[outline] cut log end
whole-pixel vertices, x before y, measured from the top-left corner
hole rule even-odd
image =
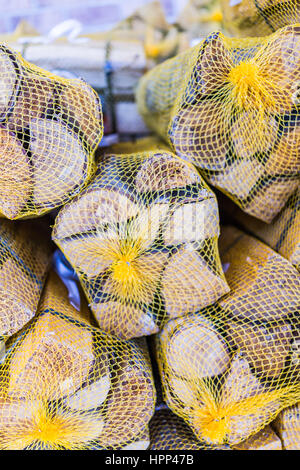
[[[0,213],[6,217],[12,219],[16,218],[25,206],[32,189],[32,174],[27,154],[15,135],[0,125],[0,209]]]
[[[87,156],[78,138],[67,129],[62,123],[48,119],[31,119],[30,124],[31,137],[30,140],[30,147],[33,170],[33,180],[34,188],[33,195],[34,201],[38,206],[50,208],[67,202],[71,193],[83,184],[87,171]],[[48,179],[51,172],[51,180]]]

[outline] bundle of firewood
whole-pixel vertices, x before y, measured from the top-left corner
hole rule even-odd
[[[300,171],[299,154],[300,131],[298,85],[300,78],[300,25],[288,26],[265,38],[247,39],[229,39],[218,33],[210,35],[201,44],[154,68],[143,77],[140,83],[137,96],[140,111],[149,127],[165,139],[177,155],[195,164],[210,183],[228,195],[246,212],[266,222],[271,222],[284,206],[290,195],[298,188]]]
[[[90,185],[76,198],[62,209],[57,217],[53,232],[53,238],[78,274],[100,327],[123,338],[128,338],[156,333],[168,317],[174,317],[198,310],[213,303],[229,290],[222,273],[217,246],[219,231],[218,209],[214,195],[194,168],[176,157],[164,144],[154,139],[143,139],[134,144],[120,144],[112,148],[100,158],[97,173]]]
[[[92,326],[90,314],[84,302],[80,313],[69,305],[65,287],[55,274],[51,272],[39,309],[38,314],[22,335],[18,336],[10,344],[1,370],[0,423],[0,448],[5,450],[22,449],[59,449],[144,448],[149,445],[148,424],[153,412],[155,396],[149,359],[144,344],[140,342],[123,342],[104,333]]]
[[[300,18],[300,5],[298,0],[220,0],[222,11],[224,27],[231,34],[238,37],[244,37],[251,36],[255,37],[267,35],[278,29],[290,24],[298,23]]]
[[[166,402],[175,413],[183,417],[200,440],[210,444],[228,444],[236,446],[258,432],[275,419],[281,410],[299,401],[299,358],[295,352],[299,345],[299,296],[300,280],[298,271],[283,258],[261,242],[229,227],[223,231],[220,241],[222,262],[231,291],[212,306],[190,315],[169,321],[157,338],[157,355]]]
[[[93,154],[102,136],[102,122],[101,105],[95,92],[82,80],[67,80],[50,74],[24,61],[21,56],[2,45],[0,49],[0,120],[0,214],[11,219],[40,215],[65,203],[83,188],[94,171]]]

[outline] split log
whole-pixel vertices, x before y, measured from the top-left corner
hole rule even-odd
[[[23,328],[35,315],[45,279],[50,263],[51,248],[44,236],[41,224],[31,224],[31,222],[13,223],[9,221],[2,220],[0,224],[0,244],[2,255],[0,270],[0,336],[10,336]]]
[[[66,305],[67,297],[66,289],[64,290],[65,296],[61,297],[57,290],[58,280],[53,274],[46,286],[45,294],[39,309],[39,315],[34,323],[28,329],[24,337],[16,346],[10,364],[10,380],[8,392],[10,396],[19,398],[31,396],[35,396],[41,400],[50,399],[58,399],[73,393],[86,381],[90,370],[94,362],[93,341],[91,331],[60,316]],[[68,316],[74,320],[81,316],[70,304],[68,310]],[[52,309],[59,313],[51,313]]]
[[[58,102],[62,113],[62,117],[66,124],[72,128],[76,132],[81,132],[83,136],[83,140],[87,143],[89,147],[86,151],[94,151],[97,147],[102,137],[102,119],[101,104],[99,98],[92,88],[84,82],[79,80],[74,80],[67,85],[62,85],[58,98]]]
[[[238,37],[246,37],[251,36],[258,37],[267,35],[277,28],[271,28],[269,22],[266,22],[257,7],[257,3],[253,0],[233,3],[229,0],[221,0],[221,5],[223,16],[223,23],[226,30],[231,34]]]
[[[92,303],[90,307],[96,318],[98,324],[101,329],[117,336],[122,339],[129,339],[156,333],[159,331],[159,327],[155,323],[153,316],[149,313],[142,310],[138,305],[124,304],[117,301],[109,301],[102,303]]]
[[[169,151],[157,152],[151,157],[144,160],[141,164],[140,168],[135,177],[135,183],[137,191],[141,193],[149,192],[153,194],[156,190],[160,192],[174,190],[178,190],[177,200],[173,200],[170,206],[168,221],[163,230],[163,236],[166,243],[170,245],[174,245],[189,241],[202,240],[215,237],[219,235],[218,218],[218,209],[214,195],[209,189],[193,166],[173,156]],[[162,145],[162,151],[164,146],[158,142],[152,140],[152,145]],[[165,200],[172,198],[166,195]]]
[[[280,400],[275,398],[271,395],[268,396],[268,392],[251,372],[248,362],[237,354],[232,361],[230,370],[226,378],[222,388],[221,403],[227,404],[232,404],[232,409],[227,417],[229,422],[228,427],[227,440],[230,445],[238,444],[257,432],[272,420],[276,415],[282,406]],[[251,403],[251,399],[247,404],[247,399],[257,398],[257,404]],[[265,397],[265,404],[263,399],[259,396]]]
[[[180,109],[177,115],[173,120],[170,126],[169,134],[171,143],[174,148],[177,155],[191,162],[195,165],[203,170],[210,170],[219,171],[226,167],[226,155],[229,149],[229,139],[227,127],[228,123],[228,117],[225,113],[221,112],[222,108],[218,102],[212,100],[210,101],[201,101],[192,105],[185,109]],[[208,127],[208,122],[213,122],[213,127]]]
[[[272,151],[265,164],[265,169],[266,173],[272,176],[277,175],[291,175],[298,176],[300,173],[300,161],[299,157],[300,137],[300,120],[298,125],[294,125],[291,123],[285,128],[275,149]]]
[[[33,184],[32,179],[32,172],[26,152],[14,134],[0,125],[0,213],[6,217],[12,219],[16,218],[25,206],[31,192]]]
[[[141,356],[141,349],[139,345],[132,343],[126,347],[124,344],[122,353],[123,357],[116,365],[112,371],[111,382],[111,391],[106,403],[104,415],[105,426],[99,442],[103,447],[114,448],[120,448],[130,443],[138,437],[147,428],[154,411],[155,394],[150,364],[149,359]]]
[[[84,150],[78,137],[65,127],[61,122],[48,119],[32,119],[30,122],[30,129],[31,133],[30,142],[31,160],[33,167],[33,182],[34,186],[33,195],[34,203],[39,206],[50,208],[56,205],[61,205],[69,199],[69,195],[77,188],[83,185],[87,170],[87,160],[88,156]]]
[[[221,210],[226,217],[242,226],[247,231],[256,236],[288,260],[300,271],[300,189],[298,189],[289,198],[286,205],[270,224],[268,224],[249,215],[242,211],[232,202],[227,198],[221,197],[219,201]]]
[[[290,179],[280,179],[276,181],[265,183],[260,182],[256,185],[255,192],[248,201],[243,206],[243,210],[249,214],[267,223],[270,223],[278,213],[282,210],[288,199],[294,191],[296,191],[299,185],[299,179]]]
[[[219,305],[226,310],[227,314],[236,319],[241,318],[251,320],[258,320],[271,321],[283,319],[295,315],[299,305],[299,297],[300,279],[298,271],[285,259],[261,242],[254,238],[246,235],[241,232],[241,236],[228,250],[221,254],[222,264],[227,267],[226,278],[230,288],[230,293],[223,298],[219,300]],[[231,232],[233,228],[227,227],[227,237]]]
[[[107,366],[107,374],[103,376],[103,369],[98,376],[97,370],[93,369],[93,374],[95,381],[87,384],[72,395],[64,399],[64,403],[67,407],[80,412],[94,409],[98,408],[103,405],[107,397],[111,387],[111,383],[109,369]]]
[[[57,218],[53,232],[53,236],[55,241],[78,234],[88,232],[100,226],[105,226],[105,224],[115,224],[123,222],[137,215],[139,208],[131,199],[122,194],[113,191],[108,188],[98,188],[91,185],[61,210]]]
[[[230,358],[226,343],[216,329],[213,323],[199,314],[195,314],[169,321],[164,328],[159,339],[159,348],[164,356],[163,360],[165,363],[166,371],[170,371],[170,378],[174,375],[192,382],[196,384],[199,379],[217,376],[223,373],[228,369],[230,362]]]
[[[282,446],[280,438],[276,434],[268,424],[266,427],[254,435],[250,437],[245,441],[244,441],[239,444],[233,445],[233,449],[236,450],[282,450]]]
[[[155,191],[167,191],[172,189],[185,188],[186,186],[196,184],[203,185],[203,194],[200,195],[205,197],[205,189],[208,196],[212,194],[207,187],[194,167],[176,157],[171,152],[167,150],[167,147],[158,140],[152,139],[144,139],[143,141],[146,147],[148,141],[152,143],[152,150],[150,146],[149,153],[154,155],[144,159],[143,160],[135,178],[135,186],[138,192]],[[165,152],[161,151],[153,152],[154,146],[161,146],[161,150],[165,149]]]
[[[219,235],[219,214],[217,201],[213,198],[208,198],[198,202],[192,199],[187,197],[179,203],[175,205],[174,209],[170,212],[168,222],[163,232],[163,238],[167,246],[168,245],[175,245],[187,242],[197,242],[200,244],[202,241],[207,240],[207,246],[210,242],[209,239],[213,239]]]
[[[27,128],[29,128],[31,119],[37,119],[44,118],[47,114],[54,111],[55,89],[55,83],[45,77],[29,74],[23,77],[22,84],[13,110],[8,119],[7,126],[10,130],[15,132],[22,131]]]
[[[298,403],[281,411],[272,425],[279,436],[282,442],[283,448],[285,450],[300,450],[300,408]]]
[[[5,48],[1,48],[0,51],[0,109],[0,113],[1,119],[6,118],[10,110],[11,102],[15,99],[14,95],[16,91],[16,87],[18,80],[17,70],[13,61],[13,54]]]
[[[167,313],[170,317],[174,317],[182,315],[186,313],[191,313],[201,309],[217,301],[220,297],[228,292],[228,287],[226,282],[222,275],[214,271],[190,244],[185,244],[180,247],[175,254],[171,256],[162,276],[162,293],[165,303]]]
[[[248,361],[258,375],[262,376],[268,379],[272,379],[278,376],[284,369],[291,350],[292,333],[292,329],[289,323],[278,323],[274,326],[266,327],[252,326],[249,322],[243,323],[229,322],[226,328],[229,336],[240,351]]]
[[[245,159],[243,160],[235,161],[220,173],[210,175],[210,180],[212,185],[222,190],[239,203],[242,207],[246,206],[245,210],[247,210],[248,203],[243,203],[244,199],[248,198],[251,192],[252,188],[254,188],[257,182],[264,173],[264,167],[257,161],[253,159]]]

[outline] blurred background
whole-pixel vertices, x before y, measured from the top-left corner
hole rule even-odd
[[[84,25],[84,32],[90,33],[101,30],[105,31],[110,29],[118,22],[124,19],[130,15],[138,8],[150,2],[147,0],[71,0],[0,0],[0,9],[1,13],[0,22],[0,33],[6,33],[14,31],[20,20],[25,19],[42,34],[46,33],[54,26],[60,22],[70,18],[79,20]],[[161,0],[167,19],[172,22],[186,3],[186,0]]]

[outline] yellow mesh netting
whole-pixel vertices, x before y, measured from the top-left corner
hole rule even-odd
[[[270,222],[282,208],[299,184],[300,167],[298,153],[300,139],[299,94],[300,70],[300,25],[286,27],[265,38],[229,39],[219,33],[213,33],[199,45],[156,67],[145,75],[141,80],[137,94],[139,109],[147,124],[170,144],[177,155],[195,164],[209,182],[231,197],[244,211],[266,222]]]
[[[284,450],[300,450],[300,403],[292,406],[285,409],[281,412],[273,423],[273,427],[280,437],[282,442],[282,446]],[[298,369],[299,367],[299,345],[300,341],[298,341]]]
[[[18,222],[14,223],[10,221],[2,219],[0,222],[0,344],[9,336],[13,335],[32,319],[36,312],[48,268],[50,264],[50,257],[51,253],[50,242],[47,238],[42,236],[43,232],[43,225],[40,223]]]
[[[300,186],[289,198],[286,205],[274,219],[271,224],[267,224],[253,217],[246,214],[230,201],[227,199],[221,200],[220,210],[232,218],[244,228],[255,235],[287,259],[300,271]]]
[[[58,77],[25,61],[19,53],[10,50],[4,45],[0,45],[0,189],[1,196],[0,215],[10,219],[37,216],[65,203],[82,189],[91,177],[95,168],[93,154],[102,136],[103,131],[101,105],[96,93],[84,82],[76,79],[70,80]]]
[[[89,186],[77,197],[60,211],[53,230],[53,238],[77,272],[99,325],[103,329],[124,338],[136,337],[156,333],[168,317],[176,317],[211,304],[229,290],[220,263],[217,244],[219,232],[219,219],[216,198],[193,166],[177,158],[166,146],[155,139],[140,139],[136,144],[126,143],[112,147],[100,159],[97,173]]]
[[[232,449],[237,450],[282,450],[282,444],[280,439],[269,424],[263,429],[245,441],[231,447],[227,445],[209,445],[202,441],[199,441],[190,427],[186,424],[184,420],[167,409],[158,409],[155,413],[150,423],[150,436],[151,440],[150,447],[151,450],[228,450]]]
[[[240,36],[244,37],[251,36],[261,36],[269,34],[284,26],[299,22],[300,18],[300,5],[299,0],[220,0],[223,17],[223,22],[224,26],[228,32],[236,36]]]
[[[254,435],[275,419],[281,410],[298,402],[300,398],[299,375],[299,336],[300,274],[290,263],[261,242],[231,227],[227,227],[221,235],[220,244],[222,262],[231,291],[212,306],[185,317],[170,320],[157,337],[156,347],[165,399],[170,408],[187,422],[199,440],[209,444],[227,444],[234,446]]]
[[[92,326],[90,314],[84,304],[78,313],[68,302],[66,289],[55,274],[51,272],[37,316],[23,332],[8,343],[6,356],[0,367],[0,449],[8,450],[21,449],[99,449],[142,448],[149,445],[148,424],[154,410],[155,394],[150,363],[145,344],[140,340],[124,342]]]

